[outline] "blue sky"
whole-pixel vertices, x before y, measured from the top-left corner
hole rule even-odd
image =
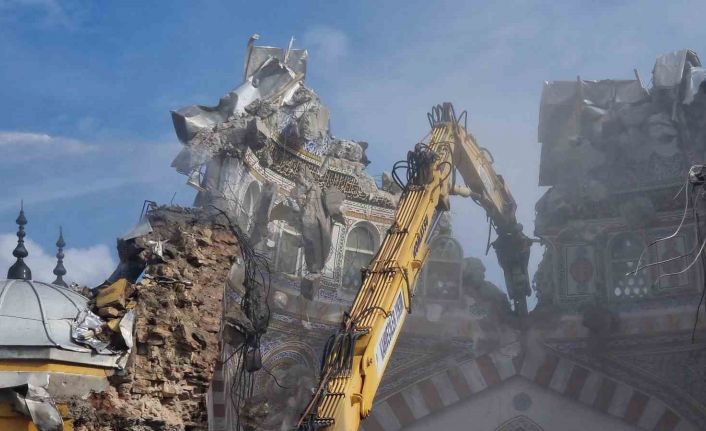
[[[168,165],[179,149],[168,112],[188,104],[215,104],[222,94],[239,84],[245,43],[251,34],[259,33],[263,44],[284,46],[293,35],[297,46],[310,49],[308,83],[331,109],[334,135],[369,141],[370,172],[379,175],[428,131],[425,114],[433,104],[448,101],[469,112],[469,128],[495,155],[497,169],[505,176],[519,204],[519,217],[531,234],[535,202],[542,192],[537,185],[539,152],[536,136],[539,99],[543,80],[572,79],[631,78],[636,67],[647,84],[655,55],[687,47],[706,54],[703,1],[470,2],[466,1],[218,1],[120,2],[76,0],[0,0],[0,181],[6,185],[0,205],[0,245],[10,244],[19,200],[25,200],[35,261],[35,279],[47,279],[58,225],[63,225],[72,254],[66,257],[68,271],[88,282],[99,281],[110,268],[115,239],[136,222],[143,199],[167,202],[190,204],[194,194]],[[482,255],[485,243],[485,217],[471,203],[455,201],[453,212],[457,234],[469,255]],[[501,284],[502,277],[492,255],[485,259],[489,279]],[[0,250],[0,264],[9,261],[9,250]],[[542,253],[537,249],[532,262],[537,263]]]

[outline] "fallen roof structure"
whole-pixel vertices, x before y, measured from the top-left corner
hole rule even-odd
[[[28,429],[31,425],[40,431],[53,431],[71,428],[73,418],[68,414],[67,405],[74,399],[88,396],[95,391],[100,392],[108,387],[107,377],[125,368],[131,350],[133,322],[132,313],[128,311],[110,323],[93,313],[90,299],[66,286],[61,277],[67,273],[62,264],[64,243],[62,235],[57,243],[59,247],[55,282],[50,284],[32,280],[32,272],[24,261],[29,253],[24,244],[26,217],[22,208],[18,219],[18,243],[13,253],[17,260],[8,271],[8,279],[0,281],[0,376],[0,429],[14,430],[18,426]]]

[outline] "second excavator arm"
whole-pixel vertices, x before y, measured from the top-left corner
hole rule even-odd
[[[498,234],[494,246],[508,282],[508,290],[518,312],[524,302],[514,298],[529,293],[527,270],[529,243],[515,219],[515,204],[501,177],[494,172],[490,162],[456,117],[451,104],[435,107],[430,116],[432,130],[426,142],[417,144],[406,160],[396,164],[393,174],[403,189],[394,221],[375,257],[363,273],[363,282],[350,311],[345,313],[338,332],[331,336],[324,349],[319,384],[298,425],[300,431],[324,430],[335,431],[358,431],[361,420],[369,415],[376,393],[407,314],[411,311],[415,282],[429,251],[429,241],[441,211],[449,210],[449,195],[456,194],[471,197],[484,207]],[[455,185],[456,169],[461,174],[465,185]],[[403,179],[399,171],[406,171]]]

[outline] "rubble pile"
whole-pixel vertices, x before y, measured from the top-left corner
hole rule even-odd
[[[629,226],[639,227],[650,221],[661,206],[673,201],[665,196],[626,198],[619,193],[638,189],[663,188],[667,185],[679,187],[683,184],[688,167],[695,163],[702,163],[706,154],[706,71],[694,51],[682,50],[658,56],[652,74],[652,87],[645,88],[638,74],[633,80],[557,81],[545,83],[540,110],[539,141],[543,144],[540,171],[540,186],[552,186],[537,204],[537,226],[562,224],[569,220],[594,217],[622,217]]]
[[[175,208],[161,208],[149,214],[150,233],[140,237],[132,247],[140,250],[139,255],[146,265],[142,279],[133,283],[123,278],[96,290],[94,311],[99,315],[116,319],[128,309],[133,309],[135,314],[134,348],[125,370],[110,378],[111,387],[105,392],[93,394],[87,402],[77,401],[73,405],[76,430],[196,430],[207,429],[206,396],[220,349],[218,338],[223,310],[224,283],[238,252],[236,239],[228,228],[201,220],[199,213]]]
[[[272,56],[260,64],[253,64],[252,56],[248,65],[254,72],[238,87],[222,98],[217,106],[209,107],[194,105],[172,112],[172,117],[177,136],[185,146],[172,164],[180,173],[191,175],[202,165],[218,155],[242,157],[248,148],[255,153],[260,163],[265,167],[282,162],[281,158],[287,158],[287,150],[296,152],[305,151],[308,155],[337,158],[353,163],[360,170],[369,163],[366,155],[367,143],[336,138],[331,133],[329,127],[329,112],[315,92],[303,84],[304,75],[291,68],[280,56],[286,55],[281,49],[278,56]],[[273,151],[278,144],[285,152]],[[253,95],[254,84],[259,91]],[[253,47],[258,50],[266,47]]]

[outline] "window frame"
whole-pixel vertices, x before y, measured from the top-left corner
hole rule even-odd
[[[463,295],[463,271],[464,251],[460,243],[453,237],[449,235],[438,235],[432,239],[429,245],[429,254],[424,265],[418,281],[421,281],[415,290],[415,294],[425,298],[427,300],[432,300],[436,302],[457,302]],[[434,263],[438,263],[450,265],[454,265],[458,267],[458,295],[454,298],[445,298],[429,295],[428,290],[431,267]],[[449,242],[453,244],[457,253],[457,260],[451,260],[434,258],[433,253],[435,246],[444,242]]]
[[[302,237],[300,233],[283,221],[277,221],[278,229],[275,257],[274,268],[277,273],[290,277],[300,278],[303,274],[304,266],[304,252],[302,244],[301,246],[297,247],[295,268],[294,272],[286,272],[281,269],[282,261],[282,255],[283,239],[286,234],[297,239],[301,243]]]
[[[254,212],[259,201],[261,193],[261,185],[256,181],[251,181],[248,185],[242,197],[238,202],[237,215],[238,213],[238,221],[244,232],[249,233],[254,224],[253,221]],[[245,203],[250,198],[249,206],[247,209]]]
[[[341,263],[341,291],[350,294],[355,294],[362,287],[362,283],[358,283],[357,288],[350,288],[345,286],[346,270],[346,263],[349,253],[354,253],[358,254],[369,255],[369,264],[375,256],[381,244],[381,240],[379,231],[372,223],[365,221],[359,221],[350,226],[345,233],[345,238]],[[372,241],[372,249],[368,250],[364,248],[349,246],[349,241],[351,238],[351,234],[357,229],[363,229],[369,234]]]

